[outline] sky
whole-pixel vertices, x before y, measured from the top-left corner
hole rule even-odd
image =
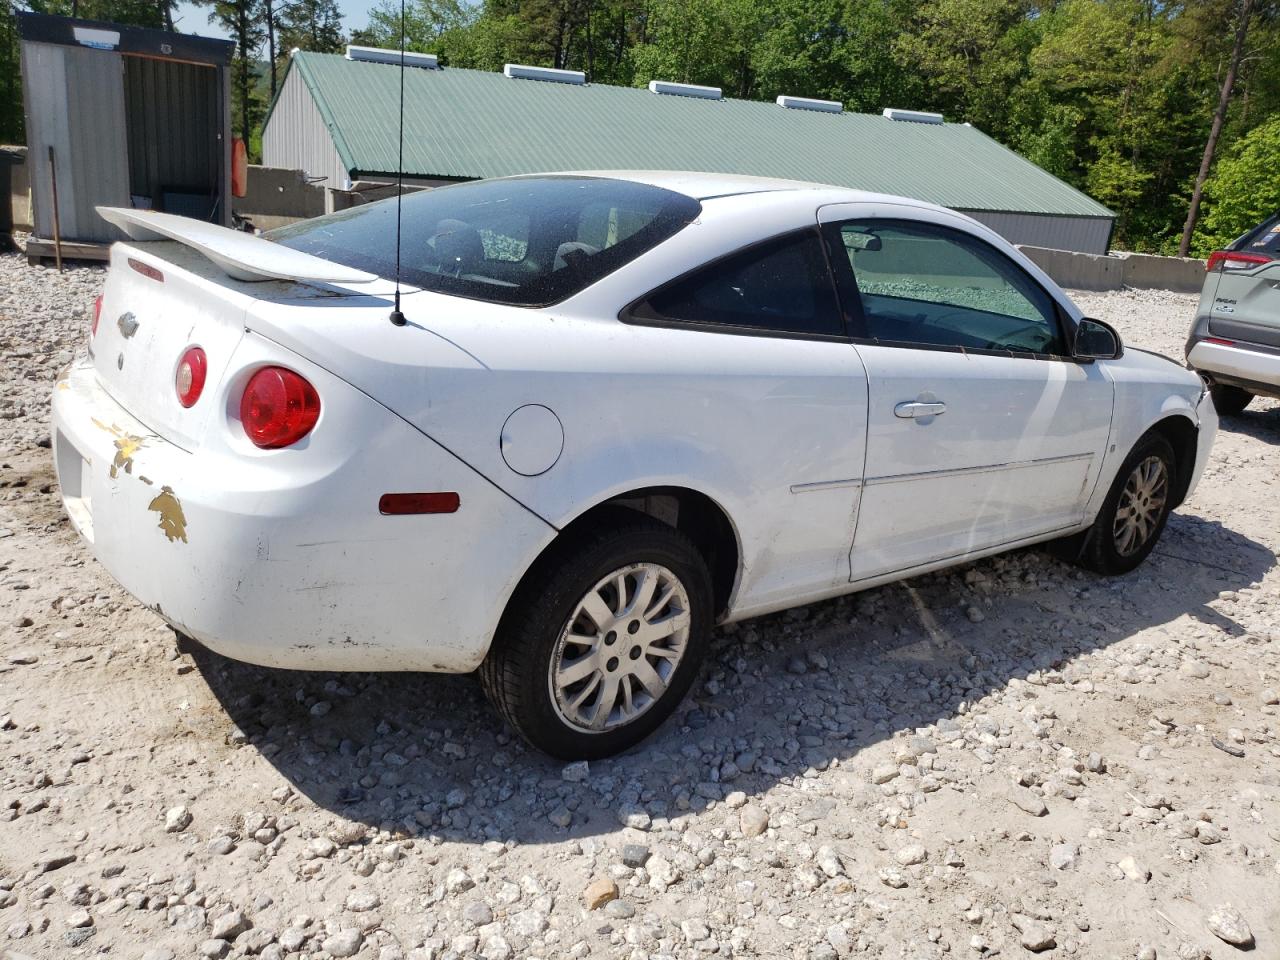
[[[200,8],[188,2],[180,2],[175,11],[175,28],[182,32],[192,33],[208,37],[228,38],[228,34],[216,24],[208,22],[210,7]],[[365,27],[368,22],[368,10],[373,4],[372,0],[337,0],[343,19],[344,32],[349,33],[352,29]]]

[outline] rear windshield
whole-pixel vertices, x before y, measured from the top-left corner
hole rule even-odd
[[[527,177],[466,183],[417,192],[403,196],[402,277],[406,283],[428,290],[505,304],[545,306],[569,297],[675,234],[700,214],[700,204],[692,198],[657,187],[621,180],[587,177]],[[392,198],[274,230],[266,235],[282,245],[389,278],[395,276],[396,200]]]
[[[1256,228],[1243,236],[1233,244],[1233,249],[1248,252],[1268,255],[1274,258],[1280,258],[1280,213],[1265,221]]]

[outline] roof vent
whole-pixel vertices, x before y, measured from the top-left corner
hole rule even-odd
[[[842,102],[782,95],[776,98],[776,103],[784,108],[816,111],[834,113],[843,113],[843,106]]]
[[[508,63],[504,65],[504,75],[509,78],[528,79],[582,85],[586,83],[585,72],[515,64]]]
[[[942,114],[891,108],[884,108],[882,116],[890,120],[938,125],[943,124],[944,118]]]
[[[649,83],[648,88],[651,93],[680,96],[714,100],[722,100],[722,88],[655,80]]]
[[[378,48],[349,45],[345,48],[347,60],[399,65],[401,61],[401,52],[397,49]],[[403,55],[403,61],[406,66],[430,69],[438,69],[438,55],[405,51]]]

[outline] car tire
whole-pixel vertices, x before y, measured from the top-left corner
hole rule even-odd
[[[1233,416],[1242,413],[1253,398],[1253,394],[1241,388],[1224,384],[1216,384],[1210,387],[1211,396],[1217,413],[1221,416]]]
[[[1163,531],[1172,508],[1177,474],[1175,454],[1169,440],[1157,433],[1148,433],[1141,438],[1124,461],[1092,526],[1086,531],[1077,561],[1081,566],[1104,575],[1125,574],[1140,565],[1153,550]]]
[[[564,760],[594,759],[618,753],[648,737],[677,707],[694,681],[706,652],[713,623],[713,591],[706,563],[691,540],[681,532],[637,512],[621,508],[609,514],[607,522],[554,544],[520,585],[501,622],[480,673],[483,688],[500,714],[528,743],[546,753]]]

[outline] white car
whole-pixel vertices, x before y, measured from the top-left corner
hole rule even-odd
[[[673,711],[693,681],[713,626],[870,587],[1031,543],[1059,540],[1090,569],[1117,574],[1140,564],[1203,470],[1218,422],[1201,380],[1172,361],[1122,345],[1112,328],[1086,318],[1044,273],[980,223],[914,200],[792,182],[704,174],[608,173],[535,176],[460,184],[404,198],[402,326],[391,321],[396,244],[395,200],[300,223],[264,239],[158,213],[103,209],[135,239],[115,245],[86,360],[71,367],[53,391],[54,451],[67,515],[120,584],[182,632],[224,655],[268,666],[320,670],[476,671],[504,718],[535,746],[563,758],[606,756],[639,741]]]

